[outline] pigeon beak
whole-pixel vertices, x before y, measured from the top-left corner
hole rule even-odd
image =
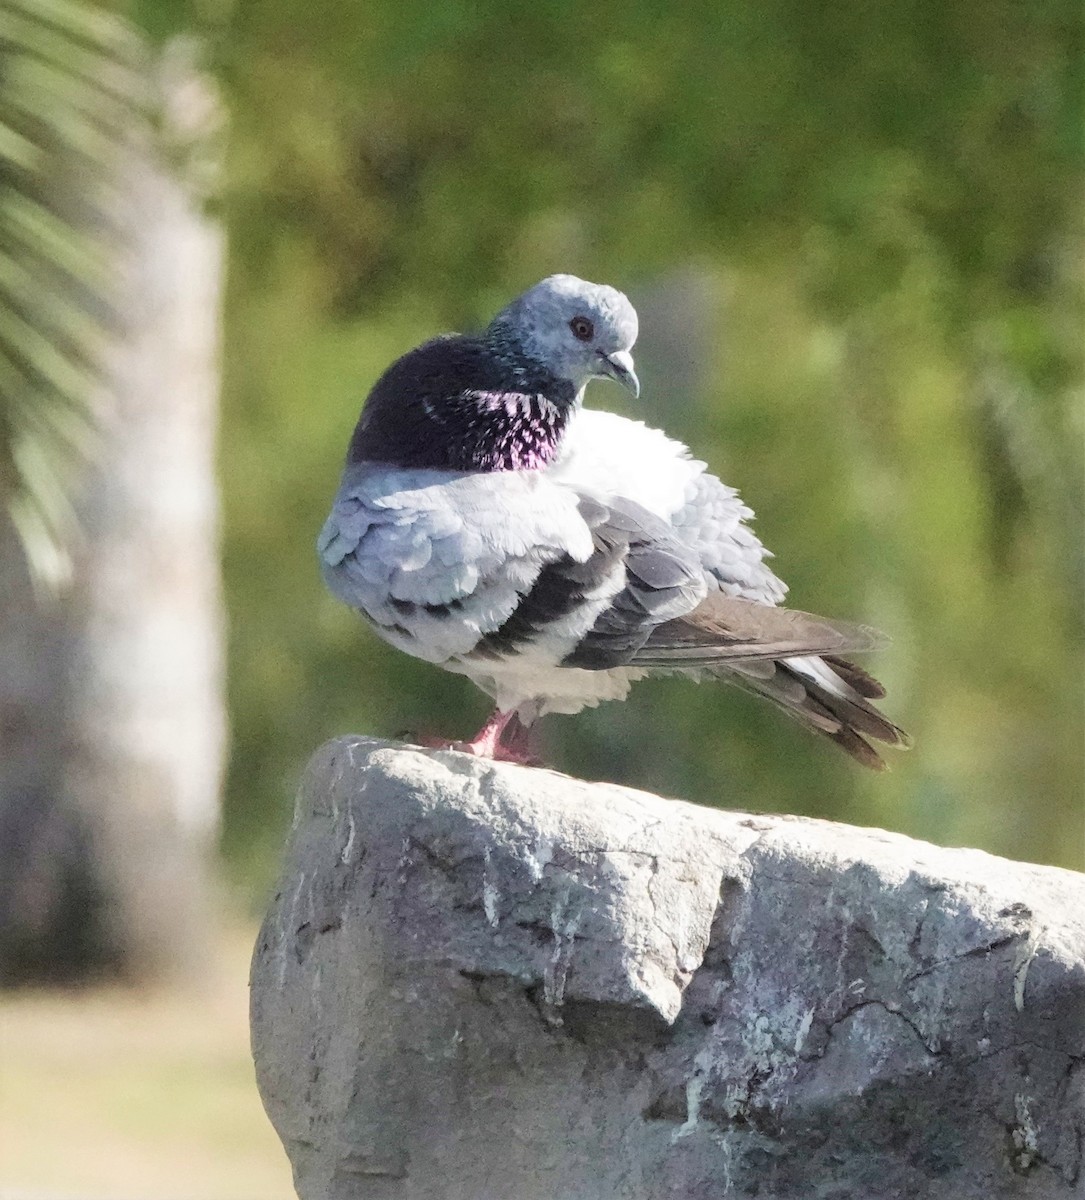
[[[600,352],[602,376],[612,379],[631,391],[635,397],[639,397],[640,386],[639,381],[635,373],[632,355],[627,351],[617,351],[611,354],[607,355]]]

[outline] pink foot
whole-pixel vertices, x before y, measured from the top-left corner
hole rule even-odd
[[[450,749],[480,757],[530,766],[540,766],[542,762],[533,745],[529,727],[523,725],[514,711],[506,712],[495,711],[474,737],[468,741],[449,741],[427,738],[413,738],[415,742],[432,749]]]

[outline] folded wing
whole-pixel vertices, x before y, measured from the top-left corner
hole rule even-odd
[[[771,699],[796,719],[828,737],[859,762],[878,770],[885,766],[868,739],[900,747],[908,745],[906,735],[870,703],[885,692],[869,674],[840,655],[873,650],[885,644],[884,637],[869,626],[833,620],[713,590],[714,581],[696,552],[679,539],[671,525],[629,501],[582,499],[580,509],[592,531],[597,555],[621,556],[626,580],[561,665],[597,670],[622,667],[711,672]]]

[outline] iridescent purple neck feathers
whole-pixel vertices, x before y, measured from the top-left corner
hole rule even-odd
[[[568,420],[577,404],[574,385],[553,375],[542,364],[525,355],[502,328],[493,325],[481,338],[453,335],[431,340],[396,361],[380,378],[367,399],[350,444],[347,463],[381,462],[405,468],[428,468],[473,471],[527,470],[542,467],[554,458]]]

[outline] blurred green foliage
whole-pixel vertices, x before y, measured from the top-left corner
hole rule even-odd
[[[138,41],[129,27],[109,9],[74,0],[4,0],[0,7],[0,506],[18,534],[36,584],[47,592],[69,581],[68,544],[78,524],[71,507],[70,481],[93,441],[92,399],[102,386],[102,353],[116,286],[110,188],[117,165],[146,102],[134,64]]]
[[[644,300],[639,364],[647,387],[635,415],[683,437],[751,502],[797,606],[879,623],[895,640],[871,666],[891,687],[887,710],[917,738],[891,775],[871,779],[769,708],[726,688],[671,680],[639,684],[628,703],[549,723],[551,758],[564,769],[718,804],[819,814],[1042,861],[1079,866],[1083,804],[1081,350],[1082,17],[1078,0],[904,0],[900,3],[714,0],[667,6],[643,0],[397,3],[309,6],[290,0],[251,0],[228,8],[194,5],[185,18],[207,33],[232,116],[225,208],[231,244],[222,453],[234,743],[224,835],[228,855],[250,879],[267,880],[303,762],[319,742],[342,731],[469,733],[487,706],[467,683],[390,651],[322,590],[312,550],[362,398],[388,361],[436,331],[479,324],[517,291],[556,269],[611,283]],[[592,385],[590,404],[620,403],[603,385]],[[688,332],[691,368],[682,373],[682,340]],[[702,295],[692,310],[666,298]]]

